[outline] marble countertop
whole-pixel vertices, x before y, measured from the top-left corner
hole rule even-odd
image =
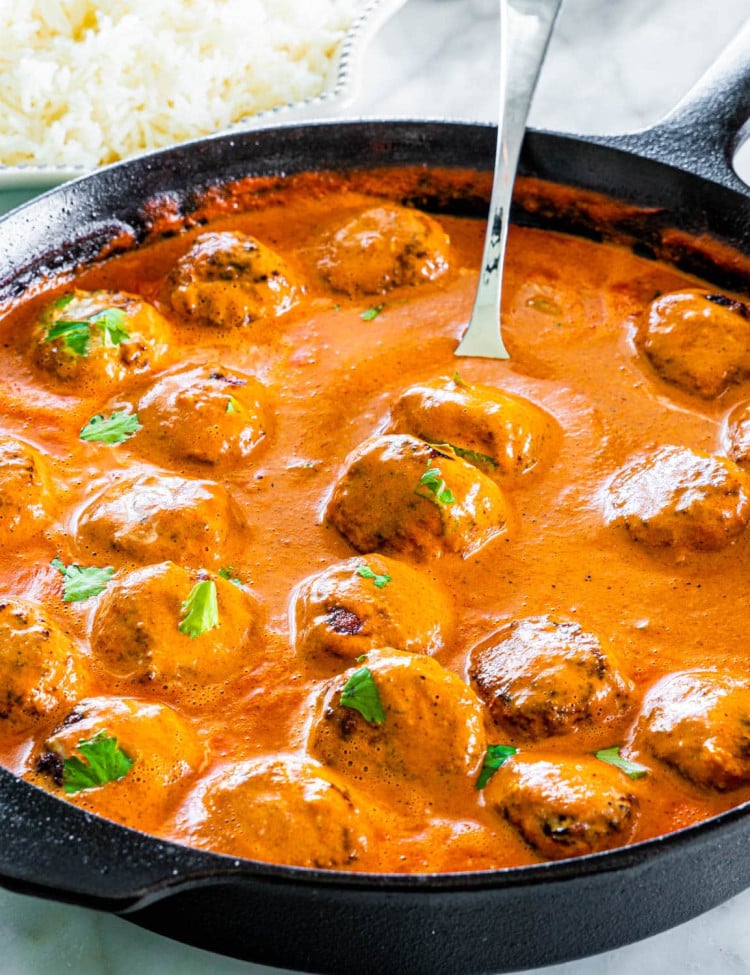
[[[650,125],[680,99],[750,15],[749,0],[564,0],[532,109],[532,126],[572,132],[622,132]],[[343,114],[381,117],[444,118],[494,120],[496,108],[496,0],[410,0],[379,32],[367,49],[361,89]],[[224,958],[180,945],[139,929],[119,918],[0,891],[0,975],[57,975],[69,971],[81,975],[270,975],[277,970]],[[669,932],[594,958],[544,969],[545,975],[737,975],[750,972],[750,891],[707,914]],[[750,169],[744,160],[740,172]]]

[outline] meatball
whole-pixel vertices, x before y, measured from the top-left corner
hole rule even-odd
[[[746,467],[750,462],[750,403],[744,402],[737,405],[730,413],[725,422],[722,439],[729,457],[739,465]]]
[[[397,433],[409,433],[432,443],[450,445],[453,451],[491,476],[519,475],[532,470],[560,433],[555,421],[537,406],[521,397],[487,386],[476,384],[468,385],[457,377],[450,379],[444,377],[410,387],[401,396],[393,408],[389,431]]]
[[[0,722],[3,728],[13,733],[26,731],[72,701],[80,691],[83,675],[80,651],[72,639],[56,624],[45,615],[41,607],[23,599],[3,597],[0,601]]]
[[[378,555],[370,555],[367,559],[355,558],[337,564],[303,581],[297,589],[292,608],[293,627],[297,652],[310,660],[333,659],[350,662],[368,651],[386,646],[414,653],[434,653],[442,647],[452,626],[452,610],[443,592],[423,574],[400,562]]]
[[[164,816],[182,795],[192,779],[206,763],[205,750],[192,726],[167,705],[128,698],[98,697],[81,700],[55,731],[47,738],[41,751],[36,754],[34,779],[49,789],[63,788],[66,796],[90,811],[135,828],[152,831],[158,830]],[[70,793],[81,781],[71,783],[66,765],[72,758],[89,766],[86,750],[80,751],[81,744],[115,738],[116,744],[109,747],[126,755],[127,763],[115,769],[115,777],[101,785]]]
[[[583,631],[577,623],[544,616],[514,621],[477,646],[471,653],[470,677],[477,692],[487,705],[495,723],[509,733],[538,738],[567,733],[582,724],[602,724],[620,716],[627,705],[631,685],[618,672],[604,652],[597,637]]]
[[[77,520],[77,543],[91,554],[120,555],[123,561],[154,562],[170,559],[197,564],[220,561],[222,549],[241,516],[225,488],[210,481],[148,474],[144,474],[111,483],[85,505]]]
[[[303,867],[338,868],[352,864],[367,847],[371,828],[357,798],[348,786],[333,773],[308,760],[302,760],[290,755],[223,765],[200,783],[185,803],[176,820],[176,838],[188,844],[233,856]]]
[[[203,326],[224,327],[244,327],[262,319],[277,317],[287,312],[297,303],[301,290],[282,258],[269,247],[247,234],[227,231],[203,233],[196,238],[191,248],[177,261],[168,278],[169,302],[176,313],[188,322]]]
[[[466,557],[474,553],[505,528],[508,520],[508,503],[495,483],[474,467],[452,453],[431,446],[411,436],[391,435],[368,439],[347,458],[345,470],[336,483],[327,511],[329,520],[358,551],[365,553],[378,550],[412,553],[422,557],[456,551]]]
[[[488,806],[504,816],[539,854],[550,859],[561,859],[594,853],[625,844],[631,835],[636,820],[637,800],[630,790],[628,778],[620,771],[595,758],[525,757],[519,753],[507,760],[485,788],[485,800]]]
[[[450,239],[438,222],[419,211],[394,205],[382,205],[364,211],[330,234],[321,252],[319,269],[332,288],[352,296],[379,294],[400,286],[435,280],[448,271]]]
[[[138,405],[138,415],[143,428],[138,444],[146,451],[169,463],[177,459],[215,466],[237,466],[246,461],[265,435],[268,422],[264,387],[250,376],[213,364],[171,374],[160,379],[141,399]]]
[[[362,664],[327,682],[317,700],[309,741],[310,753],[364,790],[389,793],[396,801],[406,799],[410,788],[426,789],[436,802],[450,802],[451,797],[473,789],[486,752],[484,708],[470,687],[431,657],[387,649],[369,653]],[[357,701],[371,702],[374,694],[383,714],[361,713],[355,705]]]
[[[663,446],[653,454],[634,457],[614,476],[609,485],[609,522],[623,525],[634,539],[654,548],[669,547],[679,550],[717,551],[729,545],[745,528],[750,518],[750,477],[731,460],[682,447]]]
[[[262,655],[258,604],[250,594],[220,576],[211,577],[165,562],[128,573],[112,581],[98,603],[91,630],[91,647],[95,656],[112,675],[132,681],[145,691],[168,695],[187,702],[203,698],[212,688],[234,676]],[[215,586],[216,614],[206,616],[204,631],[192,636],[184,622],[186,614],[185,605],[196,585],[202,582]]]
[[[717,397],[731,384],[747,378],[750,373],[750,309],[743,303],[719,294],[686,290],[667,294],[656,298],[647,308],[640,327],[639,340],[645,354],[659,375],[668,382],[706,399]]]
[[[0,439],[0,530],[4,539],[22,543],[28,541],[38,534],[46,518],[46,506],[48,502],[49,476],[46,462],[38,450],[26,443],[3,435]]]
[[[64,381],[73,381],[77,384],[112,385],[147,371],[164,356],[169,342],[170,326],[154,307],[136,295],[117,291],[98,290],[92,292],[76,290],[57,299],[44,310],[33,330],[34,360],[43,369]]]
[[[737,677],[719,673],[698,671],[672,674],[659,681],[646,695],[635,731],[634,742],[639,748],[644,748],[696,784],[721,790],[730,790],[750,782],[750,683]]]

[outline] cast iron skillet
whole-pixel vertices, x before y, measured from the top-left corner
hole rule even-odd
[[[478,874],[391,876],[345,874],[240,861],[163,842],[90,815],[0,770],[0,882],[10,889],[117,912],[143,926],[197,946],[260,963],[326,973],[437,975],[508,971],[567,960],[623,945],[685,921],[750,886],[750,806],[742,806],[698,826],[627,848],[574,860]],[[95,254],[125,226],[143,236],[142,201],[169,191],[181,197],[196,185],[254,174],[421,163],[446,167],[492,169],[495,130],[488,126],[426,122],[355,122],[286,127],[201,141],[114,167],[56,189],[0,221],[0,301],[38,276]],[[714,235],[750,255],[750,195],[729,164],[750,112],[750,72],[743,53],[750,49],[748,29],[666,121],[645,132],[616,138],[588,139],[531,131],[526,137],[521,172],[585,190],[595,190],[651,209],[638,223],[639,249],[648,254],[665,226]],[[747,289],[747,282],[706,266],[715,283]],[[577,232],[596,233],[590,228],[553,216],[551,221]]]

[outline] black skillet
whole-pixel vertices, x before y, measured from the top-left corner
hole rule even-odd
[[[200,947],[261,963],[323,973],[438,975],[508,971],[558,962],[618,947],[690,919],[750,885],[750,807],[743,806],[697,826],[635,846],[579,859],[485,873],[423,876],[353,875],[239,861],[166,843],[89,815],[0,770],[0,883],[10,889],[120,913],[139,925]],[[165,192],[186,199],[192,187],[254,174],[421,163],[437,166],[492,170],[495,130],[487,126],[425,122],[357,122],[285,127],[229,137],[212,138],[113,167],[56,189],[0,221],[0,302],[43,275],[95,255],[125,227],[144,236],[142,202]],[[529,131],[523,151],[521,173],[634,203],[648,211],[614,229],[632,237],[640,254],[663,254],[662,230],[671,227],[712,235],[750,254],[750,193],[732,172],[730,161],[750,112],[750,67],[744,63],[750,33],[747,29],[680,106],[659,126],[631,136],[592,139]],[[521,209],[513,217],[596,237],[603,232],[582,210]],[[721,285],[747,291],[750,281],[679,248],[667,256]]]

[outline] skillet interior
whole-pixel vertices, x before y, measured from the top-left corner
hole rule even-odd
[[[403,877],[344,875],[242,862],[175,846],[94,818],[0,771],[0,816],[6,839],[0,858],[1,882],[15,889],[124,912],[137,923],[199,946],[261,962],[319,972],[479,972],[509,970],[559,961],[622,945],[690,918],[750,884],[750,860],[747,856],[748,810],[742,807],[704,824],[649,843],[579,860],[483,874]],[[0,226],[0,303],[43,275],[72,269],[77,263],[143,239],[151,229],[144,201],[167,193],[189,210],[194,187],[249,175],[422,163],[488,171],[494,154],[494,129],[455,123],[367,123],[284,128],[229,138],[211,139],[117,166],[57,190],[9,216]],[[737,191],[621,150],[563,136],[529,132],[522,162],[523,175],[609,195],[639,207],[609,223],[581,205],[553,206],[538,195],[532,207],[525,197],[515,215],[519,221],[592,236],[610,233],[633,241],[639,252],[667,258],[721,286],[747,291],[743,269],[673,240],[666,231],[676,227],[693,235],[709,234],[750,254],[750,198]],[[447,201],[426,193],[429,208],[481,213],[481,201],[472,196]]]

